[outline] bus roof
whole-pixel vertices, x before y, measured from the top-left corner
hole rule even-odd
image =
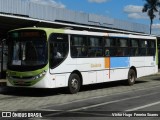
[[[28,28],[23,28],[15,29],[8,32],[10,32],[18,30],[28,30],[28,29],[32,30],[30,29],[35,30],[44,30],[45,32],[54,33],[58,33],[71,34],[84,35],[103,36],[113,37],[126,38],[132,38],[147,39],[156,39],[156,37],[154,36],[143,34],[139,35],[135,35],[126,33],[127,34],[117,33],[101,32],[94,32],[83,30],[85,31],[74,30],[62,28],[58,29],[57,28],[53,28],[37,27],[26,27]]]

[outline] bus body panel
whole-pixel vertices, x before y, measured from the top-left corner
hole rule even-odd
[[[136,68],[137,72],[137,78],[148,75],[157,73],[158,72],[158,68],[157,68],[155,56],[146,56],[144,57],[130,57],[130,67],[134,66]]]
[[[7,81],[7,85],[9,86],[22,87],[45,88],[50,88],[67,87],[68,85],[68,81],[70,76],[73,72],[77,71],[81,74],[82,78],[82,85],[94,84],[98,83],[114,81],[127,79],[128,77],[128,73],[131,68],[135,68],[137,75],[137,77],[140,77],[152,74],[158,72],[158,67],[156,62],[157,60],[157,56],[111,56],[93,57],[75,58],[71,56],[71,38],[70,40],[71,35],[75,35],[92,36],[104,37],[121,38],[127,39],[129,40],[133,38],[138,39],[142,39],[155,40],[155,37],[150,36],[132,35],[113,33],[101,33],[95,32],[79,31],[71,30],[55,29],[31,28],[34,30],[42,30],[46,31],[47,37],[47,41],[49,44],[49,38],[52,33],[56,33],[67,34],[69,39],[69,52],[66,58],[66,59],[59,64],[55,67],[50,69],[50,65],[48,65],[46,74],[43,78],[33,85],[29,86],[18,86],[11,84],[8,79]],[[33,71],[25,71],[29,73],[30,72],[35,72]],[[49,56],[51,55],[48,52]],[[23,81],[23,78],[20,80]]]

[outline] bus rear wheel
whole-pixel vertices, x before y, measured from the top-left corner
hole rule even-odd
[[[78,92],[79,92],[81,84],[80,79],[80,78],[77,74],[73,73],[74,74],[71,74],[69,78],[68,87],[69,93],[74,94]]]
[[[130,69],[128,73],[128,77],[127,84],[129,85],[133,85],[135,83],[136,79],[136,74],[134,70],[132,69]]]

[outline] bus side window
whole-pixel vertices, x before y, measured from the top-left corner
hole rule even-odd
[[[78,55],[78,51],[76,47],[71,47],[71,56],[73,57],[77,57]]]
[[[131,39],[130,48],[130,55],[133,56],[139,56],[139,50],[138,45],[139,47],[138,42],[138,40],[136,39]]]
[[[103,46],[102,48],[103,41],[102,37],[90,36],[88,40],[89,45],[88,52],[88,56],[91,57],[102,57],[103,55]]]
[[[105,49],[104,53],[105,55],[103,56],[107,57],[110,56],[110,42],[111,42],[110,38],[106,37],[108,38],[104,38],[104,47],[105,47],[104,51]]]
[[[116,56],[124,56],[123,48],[119,48],[118,47]]]
[[[149,52],[148,52],[150,56],[154,56],[156,52],[156,48],[155,41],[150,41],[149,50]],[[160,57],[160,56],[159,55],[159,57]]]
[[[108,48],[106,48],[105,51],[105,56],[110,56],[110,52]]]
[[[51,34],[49,41],[50,43],[50,67],[53,68],[57,67],[57,66],[63,62],[66,58],[68,54],[69,48],[68,35],[64,34]]]
[[[87,37],[80,35],[72,35],[71,38],[71,57],[76,58],[87,57]]]
[[[117,52],[116,56],[128,56],[129,55],[128,48],[128,39],[124,38],[118,38],[117,41],[117,45],[118,49],[117,47]]]
[[[140,53],[140,56],[146,56],[147,54],[147,41],[143,40],[138,41],[140,42],[140,48],[138,49],[140,49],[139,53],[140,51],[139,55]]]

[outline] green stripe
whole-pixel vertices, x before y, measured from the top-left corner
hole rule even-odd
[[[8,81],[14,86],[16,85],[14,84],[18,81],[23,81],[24,82],[24,86],[31,86],[35,84],[44,78],[44,76],[40,78],[32,80],[24,80],[23,77],[34,77],[40,74],[45,70],[46,72],[48,70],[49,64],[47,64],[44,68],[37,70],[34,71],[20,72],[15,71],[7,70],[7,74],[12,77],[12,76],[15,77],[22,78],[22,80],[13,80],[9,78],[11,77],[7,77]],[[27,85],[28,84],[30,85]]]

